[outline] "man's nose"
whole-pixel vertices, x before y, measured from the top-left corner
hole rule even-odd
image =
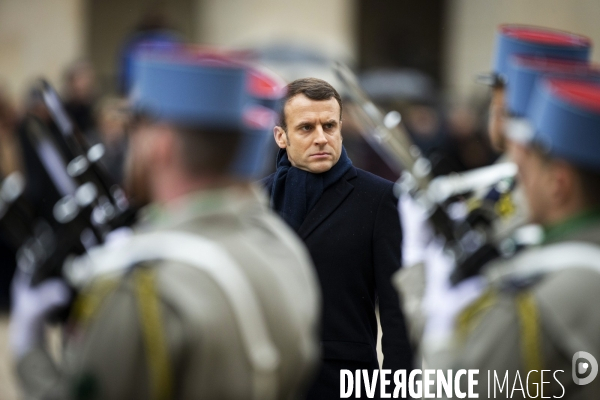
[[[314,143],[318,145],[322,145],[327,143],[327,138],[323,130],[322,126],[318,125],[316,129],[316,137],[315,135]]]

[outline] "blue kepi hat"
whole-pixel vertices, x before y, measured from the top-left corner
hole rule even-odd
[[[257,177],[263,170],[270,137],[278,116],[278,105],[285,93],[285,85],[273,75],[249,65],[240,56],[210,51],[182,44],[176,48],[141,50],[136,56],[133,80],[133,86],[130,96],[132,107],[138,112],[148,115],[154,119],[171,123],[178,126],[205,128],[225,132],[237,132],[242,134],[241,142],[236,149],[231,150],[236,152],[231,172],[239,176]]]
[[[557,78],[545,78],[537,85],[531,101],[529,119],[532,130],[532,135],[530,141],[537,144],[551,156],[564,159],[575,165],[590,170],[600,172],[600,114],[600,83],[588,80]]]
[[[591,46],[591,40],[584,36],[558,30],[534,26],[524,25],[506,24],[500,26],[497,33],[492,75],[487,76],[486,81],[493,85],[504,84],[508,83],[508,70],[511,57],[515,55],[526,55],[570,60],[589,61]]]
[[[507,89],[505,98],[506,102],[507,110],[512,117],[526,117],[528,112],[531,96],[538,81],[546,77],[577,79],[583,79],[591,81],[600,82],[600,68],[583,61],[569,60],[531,56],[517,55],[519,56],[513,56],[508,69],[508,80],[511,82]]]

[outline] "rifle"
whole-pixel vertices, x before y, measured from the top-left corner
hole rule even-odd
[[[58,198],[52,198],[52,212],[44,212],[32,206],[26,197],[27,183],[21,174],[13,173],[0,183],[0,227],[17,248],[17,267],[31,278],[31,284],[36,285],[50,277],[62,275],[62,267],[67,258],[83,254],[91,247],[104,243],[109,233],[117,228],[132,225],[136,212],[129,204],[122,188],[110,179],[109,175],[100,162],[105,151],[102,143],[90,146],[68,116],[58,95],[49,83],[41,78],[34,87],[45,106],[60,135],[53,135],[48,124],[38,120],[25,125],[25,139],[45,172],[52,188],[58,193]]]
[[[456,266],[450,280],[454,284],[477,274],[484,264],[506,253],[504,249],[514,248],[505,241],[512,240],[509,235],[515,230],[497,235],[493,231],[494,222],[498,219],[497,213],[485,205],[474,209],[463,219],[457,221],[449,216],[449,206],[460,198],[481,196],[483,189],[492,187],[503,180],[516,178],[517,167],[511,163],[498,164],[463,173],[434,178],[432,174],[432,165],[413,142],[401,122],[401,115],[394,111],[384,115],[363,90],[353,72],[345,64],[337,63],[334,67],[335,74],[341,82],[349,100],[357,106],[356,117],[361,125],[360,131],[367,142],[400,177],[395,186],[397,195],[406,195],[411,197],[424,208],[436,232],[444,237],[446,244],[446,249],[454,259]]]

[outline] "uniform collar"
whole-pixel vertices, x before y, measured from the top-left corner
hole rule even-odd
[[[238,214],[249,207],[268,208],[268,200],[262,190],[253,184],[245,185],[232,185],[222,188],[197,191],[181,197],[165,205],[153,203],[141,210],[137,230],[142,231],[162,230],[176,228],[190,221],[209,216],[228,214]]]
[[[565,240],[577,235],[600,222],[600,208],[595,208],[577,214],[574,216],[556,224],[544,228],[544,237],[543,244],[547,244]]]

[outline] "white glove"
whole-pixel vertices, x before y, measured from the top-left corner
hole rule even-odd
[[[106,236],[104,246],[108,248],[115,246],[117,246],[126,240],[130,238],[133,234],[133,230],[128,227],[121,227],[109,232]]]
[[[67,304],[70,299],[70,290],[63,280],[58,278],[50,279],[34,287],[30,287],[30,278],[18,270],[13,279],[11,290],[12,301],[10,327],[10,347],[17,359],[22,357],[30,350],[35,347],[44,345],[44,325],[45,319],[49,312]]]
[[[424,208],[409,196],[402,195],[399,200],[399,209],[403,233],[402,253],[403,257],[403,266],[408,267],[424,262],[425,270],[425,292],[422,304],[422,310],[426,319],[424,335],[424,340],[445,340],[451,337],[455,324],[455,319],[462,310],[482,293],[484,283],[482,278],[478,276],[466,280],[455,286],[450,285],[450,276],[455,267],[454,260],[444,252],[444,240],[436,235],[428,219]],[[452,217],[459,219],[464,217],[464,210],[454,210]]]
[[[403,237],[402,238],[402,263],[403,267],[409,267],[425,261],[428,245],[435,240],[435,233],[422,206],[419,204],[408,195],[401,195],[398,204],[400,216]]]
[[[425,271],[427,285],[423,305],[423,311],[426,316],[426,322],[424,334],[424,339],[430,341],[445,341],[451,337],[455,327],[456,318],[465,307],[482,294],[485,283],[483,277],[477,276],[467,279],[452,287],[450,281],[450,276],[455,267],[454,260],[444,252],[442,243],[433,241],[426,250]]]

